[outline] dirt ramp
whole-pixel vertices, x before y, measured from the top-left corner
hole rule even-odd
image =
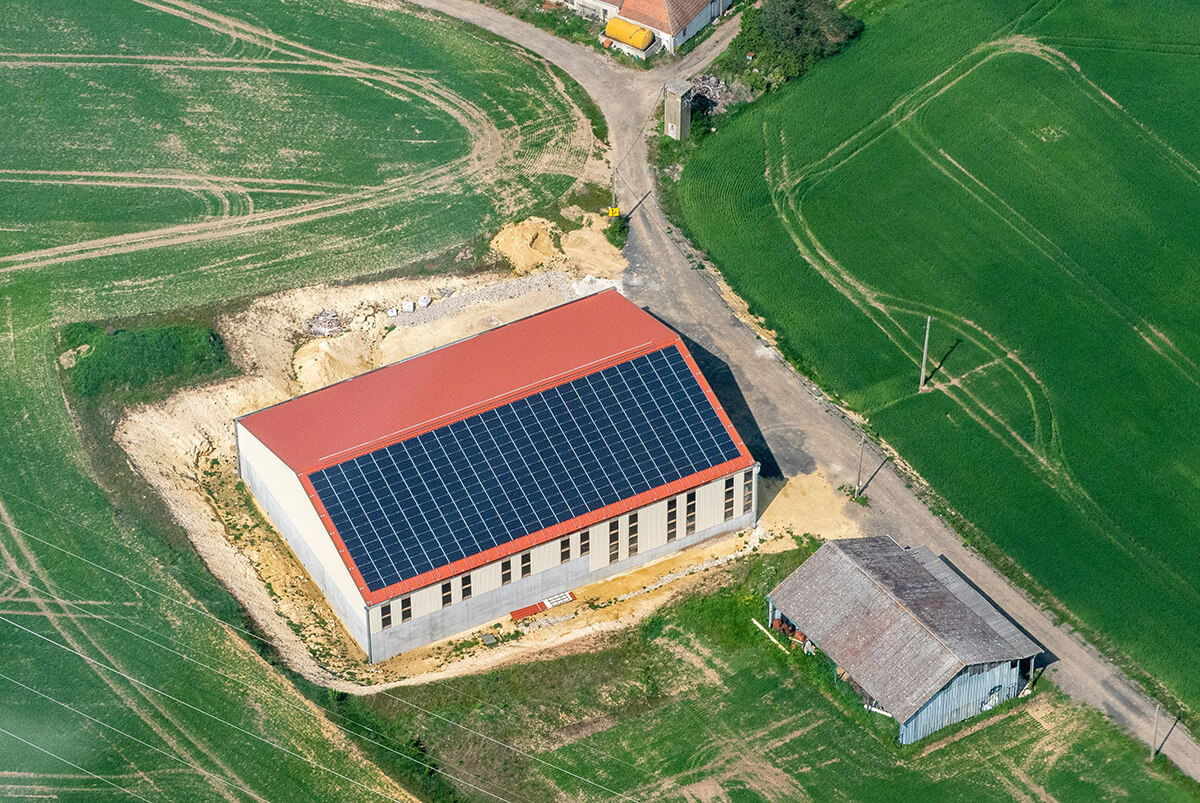
[[[370,370],[377,366],[373,359],[379,337],[374,332],[354,331],[333,337],[311,340],[297,347],[293,361],[296,380],[301,393],[306,393],[349,378]]]

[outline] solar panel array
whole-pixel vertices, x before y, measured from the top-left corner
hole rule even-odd
[[[310,474],[312,484],[371,592],[736,458],[740,453],[678,349],[672,346]]]

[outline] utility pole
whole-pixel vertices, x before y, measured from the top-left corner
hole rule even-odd
[[[927,322],[924,342],[924,346],[919,386],[919,392],[925,389],[926,385],[926,372],[928,351],[931,323],[931,316],[927,316]]]
[[[865,445],[865,433],[862,433],[860,443],[860,452],[858,464],[857,480],[855,488],[854,499],[858,498],[862,489],[862,468],[863,456]]]
[[[1156,702],[1156,709],[1154,729],[1154,736],[1150,746],[1150,761],[1154,760],[1156,754],[1157,744],[1157,735],[1159,716],[1160,704]]]

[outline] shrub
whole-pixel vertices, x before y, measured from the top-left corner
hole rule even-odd
[[[117,330],[109,333],[91,324],[78,323],[65,326],[62,332],[63,344],[70,348],[88,347],[68,373],[71,389],[80,396],[88,399],[111,394],[127,395],[129,401],[141,400],[152,386],[167,390],[198,379],[227,373],[232,367],[220,336],[204,326],[180,325],[146,329]]]
[[[863,23],[842,11],[829,0],[764,0],[761,8],[747,7],[743,12],[740,32],[717,62],[723,71],[737,77],[752,90],[761,91],[772,88],[800,76],[819,60],[840,51],[863,30]]]

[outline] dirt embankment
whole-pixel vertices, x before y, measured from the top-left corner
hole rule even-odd
[[[423,682],[555,654],[593,649],[597,640],[654,612],[669,599],[717,576],[702,570],[721,566],[764,537],[761,549],[788,548],[791,538],[769,539],[768,531],[705,544],[578,591],[579,600],[522,622],[519,639],[511,622],[488,623],[471,635],[431,645],[370,667],[287,545],[264,519],[238,479],[233,421],[239,416],[385,364],[420,353],[620,282],[615,264],[608,280],[557,270],[514,277],[498,275],[393,280],[350,287],[312,286],[259,299],[243,312],[222,318],[217,325],[243,377],[182,392],[162,403],[133,409],[119,426],[116,437],[138,472],[154,487],[187,530],[209,567],[231,590],[293,668],[318,683],[358,692],[365,685]],[[844,511],[848,501],[817,475],[796,479],[784,487],[763,485],[764,522],[771,532],[815,532],[840,538],[857,532]],[[318,311],[336,310],[345,331],[327,338],[309,335],[306,325]],[[477,635],[484,631],[508,638],[493,648],[482,648]],[[429,297],[430,305],[402,313],[403,301]],[[603,231],[587,225],[582,231],[603,238]]]
[[[240,416],[371,369],[425,351],[619,283],[619,272],[605,280],[562,269],[514,277],[499,274],[392,280],[350,287],[313,286],[258,299],[243,312],[218,319],[217,327],[243,376],[229,381],[184,391],[161,403],[130,410],[115,435],[135,468],[155,489],[187,531],[210,569],[236,596],[290,665],[316,682],[344,686],[371,680],[364,653],[345,631],[311,579],[259,511],[238,480],[233,420]],[[344,331],[326,338],[309,333],[308,322],[321,310],[335,310]],[[403,312],[405,301],[413,302],[413,312]],[[426,307],[415,303],[423,297],[432,299]]]

